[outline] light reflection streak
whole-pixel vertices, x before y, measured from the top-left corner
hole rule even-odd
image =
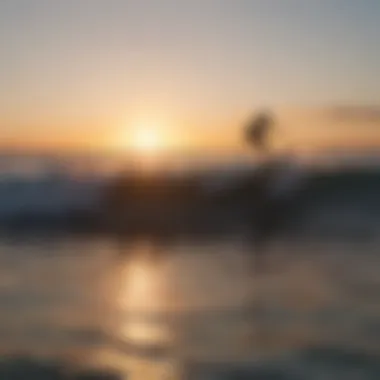
[[[154,263],[152,256],[155,252],[153,246],[145,242],[143,242],[134,247],[134,256],[125,267],[122,273],[122,283],[120,287],[119,304],[122,314],[126,316],[121,322],[119,329],[121,337],[130,343],[138,345],[150,345],[155,346],[163,344],[168,344],[172,338],[168,324],[163,321],[156,318],[142,318],[142,315],[148,315],[153,316],[166,310],[166,305],[168,286],[168,281],[161,268]]]

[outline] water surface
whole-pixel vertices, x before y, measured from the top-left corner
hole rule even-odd
[[[24,354],[41,357],[57,357],[81,366],[112,367],[129,374],[132,379],[160,379],[170,371],[173,378],[182,379],[195,363],[240,363],[264,360],[307,348],[333,345],[368,353],[378,353],[380,348],[380,285],[378,248],[380,240],[375,238],[369,241],[310,239],[272,242],[264,261],[257,262],[252,248],[243,237],[201,241],[188,240],[156,241],[148,237],[128,241],[71,236],[40,236],[31,238],[1,238],[0,249],[0,348],[3,355]]]

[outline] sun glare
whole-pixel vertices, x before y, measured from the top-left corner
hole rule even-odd
[[[136,122],[128,123],[127,127],[122,127],[119,134],[115,136],[116,140],[114,144],[119,149],[125,152],[129,152],[144,160],[154,156],[160,156],[178,148],[183,141],[175,134],[173,129],[167,125],[157,122],[136,121]]]
[[[143,129],[138,129],[132,134],[130,143],[132,149],[143,152],[155,152],[159,150],[163,147],[163,141],[162,137],[156,130],[152,129],[145,128]]]

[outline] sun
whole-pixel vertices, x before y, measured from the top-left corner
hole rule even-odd
[[[163,148],[164,142],[162,137],[160,133],[156,129],[150,128],[140,128],[135,131],[132,134],[130,141],[131,148],[137,151],[144,152],[155,152]]]
[[[129,153],[136,157],[144,159],[154,157],[163,156],[178,149],[183,140],[175,133],[174,129],[167,124],[156,122],[141,122],[139,121],[120,128],[120,132],[115,135],[114,145],[118,150]]]

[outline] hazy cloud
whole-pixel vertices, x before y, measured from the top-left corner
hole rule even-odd
[[[370,123],[380,123],[380,107],[376,106],[341,106],[339,107],[333,107],[327,110],[326,116],[334,121],[339,122],[347,122]]]

